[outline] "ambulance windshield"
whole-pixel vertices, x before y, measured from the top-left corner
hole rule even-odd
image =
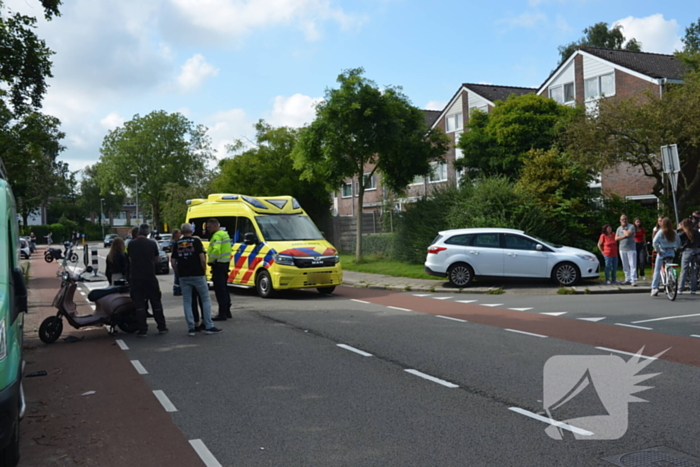
[[[323,237],[309,217],[297,215],[274,215],[270,216],[256,216],[257,222],[265,241],[287,241],[310,240],[323,240]]]

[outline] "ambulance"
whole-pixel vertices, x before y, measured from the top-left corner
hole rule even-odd
[[[207,199],[193,199],[187,201],[188,207],[186,221],[193,226],[193,234],[202,240],[206,250],[210,236],[206,229],[206,223],[209,218],[216,218],[231,238],[232,250],[228,281],[229,285],[254,288],[262,298],[273,297],[277,291],[293,289],[316,288],[321,294],[330,294],[342,281],[342,271],[338,251],[326,240],[296,199],[290,196],[256,197],[237,194],[210,194]]]

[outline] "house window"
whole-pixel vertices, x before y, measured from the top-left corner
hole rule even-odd
[[[342,187],[342,197],[345,198],[352,197],[352,184],[350,183],[344,183]]]
[[[410,184],[411,185],[419,185],[424,184],[425,180],[425,176],[423,175],[416,175],[414,179]]]
[[[564,86],[564,102],[567,103],[575,101],[575,97],[574,84],[573,82],[569,83],[565,83]]]
[[[608,73],[610,74],[603,75],[585,80],[584,83],[585,99],[593,99],[605,96],[613,96],[615,93],[614,73]]]
[[[549,97],[561,104],[572,102],[575,100],[574,87],[574,83],[572,82],[570,83],[566,83],[562,85],[557,86],[549,88]]]
[[[429,179],[431,183],[438,182],[442,182],[447,180],[447,165],[444,163],[435,162],[431,162],[431,174]]]
[[[555,87],[550,87],[549,92],[549,97],[554,100],[560,104],[564,102],[563,93],[563,86],[557,86]]]
[[[374,190],[376,190],[377,186],[376,185],[376,175],[369,176],[371,175],[368,174],[364,174],[363,176],[365,191]]]
[[[448,116],[446,120],[446,132],[452,132],[458,129],[463,129],[463,113],[459,113]]]

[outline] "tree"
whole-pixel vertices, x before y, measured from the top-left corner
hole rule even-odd
[[[286,127],[274,128],[262,120],[254,125],[256,131],[255,146],[231,158],[223,159],[219,165],[220,172],[212,184],[215,192],[239,193],[262,196],[290,195],[297,199],[302,206],[318,225],[322,225],[330,215],[331,203],[331,195],[322,179],[301,179],[302,170],[293,168],[292,150],[298,139],[299,130]],[[244,144],[239,141],[228,147],[229,152],[240,151]]]
[[[100,185],[98,177],[99,169],[99,163],[92,166],[87,166],[83,171],[83,177],[80,183],[80,193],[76,201],[76,204],[83,214],[82,217],[87,217],[91,212],[99,216],[104,215],[99,221],[104,223],[104,220],[109,218],[109,212],[122,212],[125,195],[124,191],[118,191],[114,192],[103,189]]]
[[[696,53],[700,52],[700,17],[696,23],[691,23],[689,27],[687,27],[685,31],[685,36],[681,40],[684,45],[683,52],[690,53]]]
[[[326,89],[325,100],[316,107],[316,120],[302,129],[293,151],[294,167],[302,172],[302,179],[323,181],[329,191],[337,189],[347,177],[360,179],[357,201],[356,260],[362,258],[361,219],[365,186],[363,182],[366,170],[370,177],[377,172],[381,173],[383,185],[395,192],[401,192],[416,176],[430,173],[430,160],[443,160],[448,147],[447,136],[440,130],[428,128],[422,111],[412,105],[399,87],[389,86],[380,89],[374,82],[363,77],[364,70],[359,68],[347,70],[338,76],[339,89]]]
[[[164,188],[167,183],[174,183],[185,187],[189,186],[204,169],[206,162],[212,159],[212,150],[206,127],[194,124],[179,113],[168,114],[164,111],[154,111],[143,117],[136,115],[122,126],[110,131],[102,142],[100,163],[98,167],[98,178],[102,191],[121,190],[132,192],[138,190],[139,201],[149,205],[152,212],[154,226],[160,227],[161,204],[165,198]]]
[[[187,186],[182,186],[175,183],[167,183],[164,187],[164,200],[162,204],[162,214],[164,222],[167,223],[171,231],[179,227],[185,221],[188,207],[186,201],[190,199],[202,198],[206,198],[209,193],[216,192],[211,188],[212,176],[212,172],[204,168],[200,174]]]
[[[654,92],[629,99],[606,99],[599,101],[598,111],[579,116],[566,131],[564,138],[567,151],[580,163],[599,171],[615,167],[622,162],[641,169],[645,175],[655,180],[653,193],[667,202],[670,207],[669,188],[665,183],[660,156],[660,146],[677,143],[681,166],[678,182],[677,200],[681,215],[697,206],[700,197],[700,71],[690,71],[685,76],[683,85],[671,85],[660,99]]]
[[[488,114],[477,110],[472,111],[466,130],[460,138],[458,145],[462,150],[464,157],[455,161],[455,168],[459,170],[464,169],[477,170],[478,175],[504,175],[513,179],[517,178],[528,152],[533,149],[548,150],[554,145],[566,124],[580,109],[558,104],[554,100],[534,94],[525,94],[520,96],[511,95],[504,101],[497,101],[492,111]]]
[[[560,57],[559,64],[565,62],[576,50],[582,46],[586,46],[617,50],[626,50],[636,52],[641,52],[642,43],[633,38],[628,40],[623,36],[622,25],[616,23],[612,28],[608,28],[608,23],[604,22],[600,22],[583,30],[584,36],[577,41],[558,47]]]

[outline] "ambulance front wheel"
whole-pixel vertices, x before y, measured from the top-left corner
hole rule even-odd
[[[270,298],[274,297],[276,293],[273,286],[272,280],[268,272],[263,270],[258,273],[256,280],[256,286],[257,292],[261,298]]]
[[[330,286],[332,287],[321,287],[317,288],[318,292],[325,295],[327,294],[331,294],[334,292],[335,288],[335,286]]]

